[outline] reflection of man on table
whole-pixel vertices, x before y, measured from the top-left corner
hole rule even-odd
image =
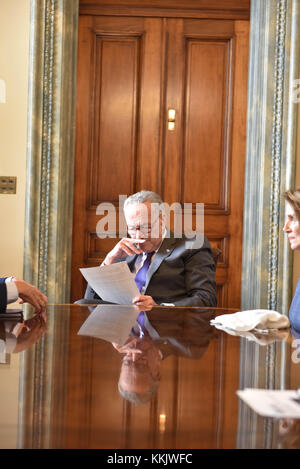
[[[162,354],[150,337],[146,336],[142,338],[136,337],[129,338],[124,347],[113,343],[114,347],[123,355],[118,387],[120,394],[126,399],[134,403],[139,404],[148,402],[157,392],[161,375],[160,370],[162,358]]]
[[[141,293],[134,301],[137,306],[148,307],[157,304],[170,303],[176,306],[216,306],[215,266],[209,242],[205,236],[202,247],[192,248],[186,244],[188,240],[185,236],[176,239],[166,228],[166,219],[161,198],[155,193],[148,191],[142,191],[127,198],[124,205],[124,211],[129,237],[121,239],[105,258],[103,264],[107,265],[122,261],[126,261],[131,271],[136,274],[135,280]],[[85,303],[101,302],[101,300],[89,285],[85,295]]]
[[[3,355],[7,353],[19,353],[35,344],[42,336],[46,330],[46,314],[44,311],[43,313],[36,315],[31,318],[24,321],[14,321],[10,320],[10,316],[8,312],[7,316],[7,320],[0,320],[0,361],[3,361]]]
[[[194,359],[200,359],[204,354],[215,331],[210,325],[210,321],[214,316],[214,310],[204,311],[200,314],[192,311],[177,310],[172,320],[168,320],[168,309],[159,311],[153,311],[154,317],[149,320],[147,314],[141,313],[137,319],[137,323],[133,328],[129,337],[124,345],[113,344],[117,351],[123,355],[118,386],[120,394],[126,399],[136,404],[142,404],[148,402],[156,393],[158,389],[161,375],[161,362],[171,354]]]

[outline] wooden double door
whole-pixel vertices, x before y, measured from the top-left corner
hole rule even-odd
[[[91,15],[86,14],[79,17],[75,180],[74,195],[72,278],[72,301],[83,296],[85,284],[78,267],[98,265],[118,240],[114,238],[99,239],[96,232],[97,223],[101,217],[96,213],[99,203],[110,202],[119,210],[119,196],[131,194],[142,189],[157,191],[167,203],[193,203],[204,203],[204,231],[213,246],[217,246],[222,250],[217,269],[218,305],[240,307],[242,247],[244,168],[246,131],[247,79],[249,22],[247,20],[167,17]],[[172,121],[170,130],[170,109],[175,111]]]

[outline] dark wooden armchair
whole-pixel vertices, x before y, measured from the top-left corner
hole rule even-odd
[[[213,247],[212,249],[212,253],[214,261],[217,267],[218,260],[222,253],[222,250],[217,247]]]

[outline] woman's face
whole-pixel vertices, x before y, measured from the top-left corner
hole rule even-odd
[[[294,208],[288,203],[287,202],[287,207],[286,222],[283,229],[286,234],[287,232],[290,245],[291,249],[294,250],[299,250],[300,248],[300,223],[296,215]]]

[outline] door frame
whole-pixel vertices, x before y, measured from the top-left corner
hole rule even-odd
[[[245,180],[243,258],[242,283],[242,309],[264,308],[276,310],[287,315],[292,294],[293,274],[293,259],[287,238],[282,232],[285,216],[285,204],[282,193],[295,185],[297,141],[298,106],[292,101],[293,81],[299,77],[300,53],[300,11],[299,2],[292,0],[280,0],[263,2],[252,0],[251,7],[249,72],[248,91],[248,117]]]
[[[291,82],[298,77],[300,58],[300,10],[297,0],[279,0],[268,2],[252,0],[250,19],[250,44],[248,98],[248,117],[244,208],[245,206],[242,281],[242,308],[268,307],[287,313],[291,297],[293,263],[290,250],[281,230],[285,214],[284,204],[281,194],[294,184],[296,160],[297,106],[291,102]],[[76,69],[77,39],[79,0],[31,0],[31,31],[28,130],[26,218],[24,266],[24,278],[35,284],[47,294],[51,302],[69,302],[70,289],[74,150],[75,135]],[[67,54],[70,59],[66,61],[60,60]]]

